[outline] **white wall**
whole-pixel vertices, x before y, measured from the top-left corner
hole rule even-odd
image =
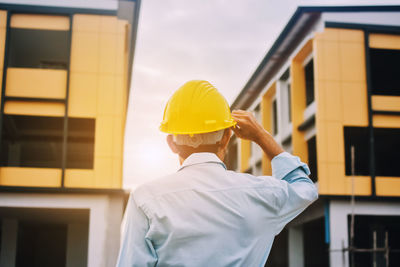
[[[0,207],[37,208],[50,208],[61,209],[65,208],[72,209],[90,209],[88,249],[87,262],[87,267],[106,267],[114,265],[117,255],[119,247],[119,229],[122,218],[123,202],[122,196],[117,196],[86,194],[48,194],[2,193],[0,196]],[[72,231],[73,225],[67,228]],[[71,255],[75,254],[70,250]],[[68,237],[73,239],[73,235]]]

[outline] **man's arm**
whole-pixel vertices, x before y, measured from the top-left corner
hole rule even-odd
[[[124,222],[122,227],[121,240],[121,245],[118,260],[116,265],[117,267],[146,266],[155,266],[157,261],[157,256],[152,244],[151,241],[146,238],[146,235],[149,229],[149,223],[147,217],[137,205],[132,194],[131,193],[126,209],[124,217]]]
[[[238,126],[232,129],[239,138],[250,140],[257,143],[271,161],[273,176],[282,181],[281,207],[277,215],[276,232],[279,233],[285,225],[299,214],[310,204],[317,199],[318,195],[316,187],[308,177],[310,173],[308,166],[300,161],[300,159],[284,151],[278,143],[273,138],[256,120],[253,114],[250,112],[239,110],[235,110],[231,113]]]

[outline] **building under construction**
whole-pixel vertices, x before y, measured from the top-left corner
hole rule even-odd
[[[124,130],[140,0],[132,1],[109,1],[105,3],[70,1],[65,7],[55,1],[53,6],[49,6],[49,1],[41,1],[48,5],[0,4],[0,71],[1,75],[0,139],[0,267],[31,266],[103,267],[115,265],[119,247],[120,228],[126,196],[122,188],[122,166]]]
[[[286,150],[298,156],[310,166],[312,179],[317,185],[320,196],[319,200],[288,225],[276,238],[266,266],[329,266],[333,267],[342,266],[400,266],[400,158],[398,154],[400,144],[400,6],[364,6],[360,7],[299,7],[232,105],[232,109],[241,109],[253,111],[256,117]],[[232,169],[259,175],[271,175],[270,163],[257,145],[233,138],[229,146],[227,165]]]

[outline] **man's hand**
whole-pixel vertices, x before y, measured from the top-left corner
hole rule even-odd
[[[234,131],[234,132],[239,138],[249,140],[258,143],[258,140],[262,134],[266,131],[257,121],[253,114],[253,113],[247,111],[239,110],[235,110],[231,113],[233,118],[237,123],[237,125],[231,129]]]
[[[251,112],[240,110],[235,110],[231,112],[233,118],[237,123],[236,127],[231,127],[235,134],[240,138],[252,141],[257,143],[262,149],[267,156],[272,160],[276,156],[284,151],[281,147],[273,138],[256,120],[254,116]]]

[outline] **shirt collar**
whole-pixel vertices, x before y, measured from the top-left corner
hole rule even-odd
[[[223,168],[227,169],[224,163],[218,158],[216,154],[207,152],[202,152],[198,153],[194,153],[192,154],[187,158],[185,159],[178,171],[179,171],[186,167],[203,163],[214,163],[219,164],[223,166]]]

